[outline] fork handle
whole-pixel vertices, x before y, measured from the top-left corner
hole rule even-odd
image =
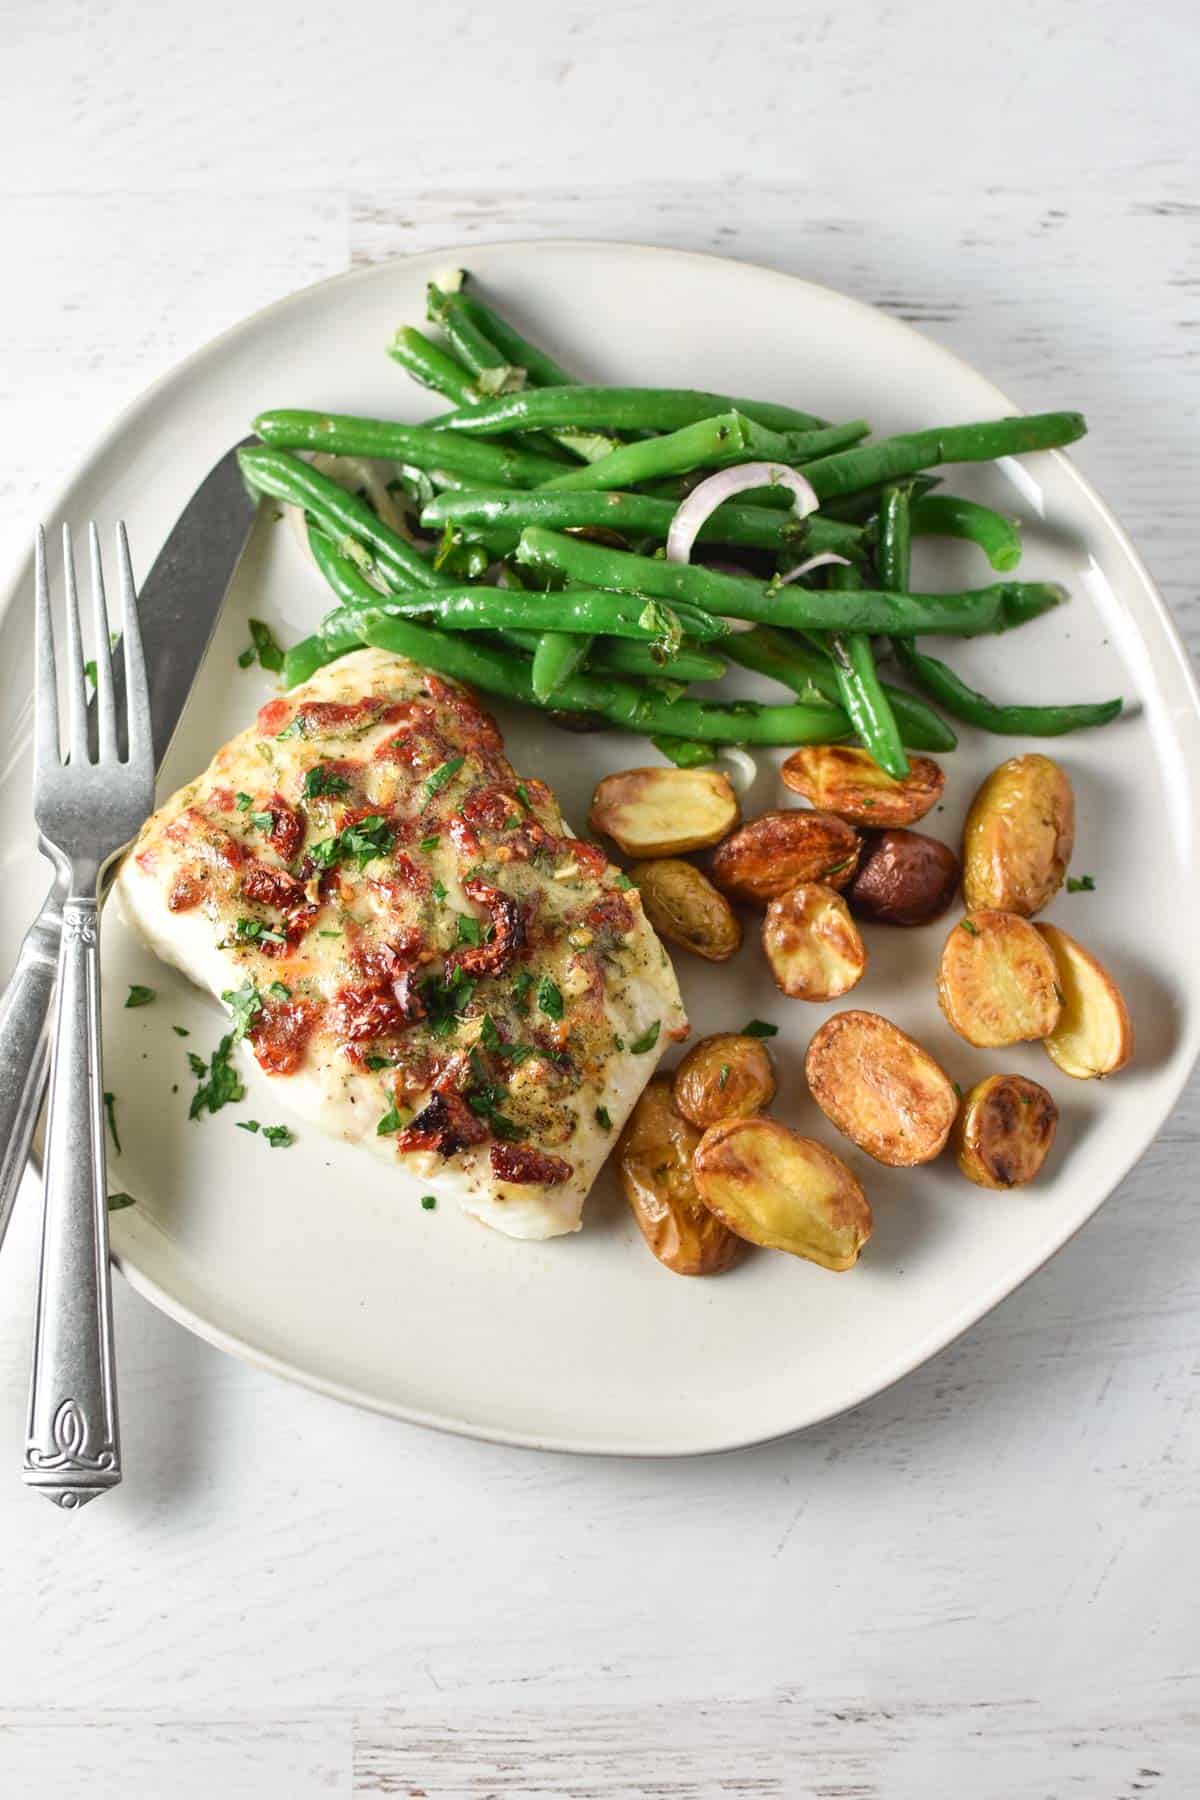
[[[65,1509],[76,1509],[121,1480],[108,1240],[104,1104],[101,1067],[98,906],[95,896],[70,896],[64,903],[45,1158],[43,1236],[24,1478]]]
[[[0,1246],[4,1238],[26,1164],[46,1088],[50,1042],[49,1029],[57,971],[61,932],[62,886],[56,880],[41,911],[24,938],[11,979],[0,998]]]

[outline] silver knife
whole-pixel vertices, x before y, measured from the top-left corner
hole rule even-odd
[[[256,514],[237,464],[237,445],[222,457],[198,488],[171,531],[140,591],[139,609],[149,682],[156,767],[161,765],[206,650]],[[0,998],[0,1245],[4,1238],[45,1095],[49,1060],[49,1031],[62,923],[61,894],[57,880],[23,941],[11,979]],[[123,686],[123,658],[114,658],[115,686]],[[118,719],[124,716],[123,692],[115,698]]]

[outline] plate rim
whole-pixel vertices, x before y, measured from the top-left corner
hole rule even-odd
[[[1092,1219],[1151,1146],[1191,1077],[1200,1047],[1195,1042],[1191,1059],[1185,1061],[1149,1136],[1113,1167],[1096,1199],[1016,1282],[1000,1273],[982,1307],[977,1300],[947,1316],[913,1346],[883,1380],[868,1381],[850,1397],[782,1429],[654,1448],[598,1437],[591,1440],[489,1426],[392,1401],[305,1368],[204,1317],[137,1266],[136,1237],[128,1252],[112,1247],[112,1260],[131,1287],[169,1317],[215,1348],[298,1385],[357,1408],[448,1434],[505,1446],[584,1456],[621,1457],[650,1460],[725,1454],[787,1439],[860,1407],[929,1362],[1039,1273]],[[678,263],[726,266],[811,292],[933,349],[995,395],[1000,411],[1018,415],[1022,411],[983,371],[928,333],[861,298],[764,263],[714,252],[614,238],[548,237],[489,240],[402,253],[344,270],[293,290],[244,315],[161,372],[118,411],[43,503],[43,516],[62,517],[75,488],[145,410],[230,342],[324,290],[378,278],[391,267],[443,261],[464,264],[486,252],[602,251],[669,259]],[[1173,712],[1173,724],[1200,729],[1200,681],[1175,619],[1134,542],[1106,500],[1068,456],[1050,452],[1086,504],[1095,511],[1131,569],[1182,681],[1182,707]],[[0,628],[5,624],[32,567],[31,552],[18,561],[0,598]],[[1200,782],[1192,782],[1192,825],[1200,827]],[[133,1229],[157,1229],[149,1218],[137,1221]]]

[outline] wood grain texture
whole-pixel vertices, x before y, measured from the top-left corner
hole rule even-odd
[[[355,1793],[485,1797],[803,1795],[912,1800],[968,1793],[982,1800],[1190,1800],[1200,1788],[1200,1642],[1191,1572],[1200,1511],[1200,1223],[1194,1203],[1200,1100],[1195,1083],[1154,1147],[1097,1218],[1051,1265],[932,1364],[854,1413],[788,1442],[725,1458],[669,1466],[543,1457],[432,1436],[340,1409],[201,1346],[118,1283],[126,1484],[69,1522],[22,1489],[18,1475],[37,1243],[34,1196],[25,1193],[0,1264],[0,1615],[0,1793],[283,1800]],[[1196,647],[1200,272],[1192,8],[1179,0],[1134,12],[1116,0],[966,1],[923,30],[887,0],[844,7],[611,5],[521,0],[497,22],[457,0],[429,18],[374,0],[337,19],[270,0],[179,17],[122,0],[63,0],[53,8],[0,8],[0,222],[21,274],[0,284],[1,555],[15,556],[54,488],[119,406],[180,357],[266,300],[360,260],[486,238],[573,235],[681,244],[774,264],[882,305],[980,365],[1023,406],[1082,405],[1093,428],[1078,457],[1130,529]]]

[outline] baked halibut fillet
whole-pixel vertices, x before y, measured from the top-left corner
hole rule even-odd
[[[502,1233],[539,1239],[578,1229],[584,1197],[666,1047],[688,1031],[674,971],[632,888],[599,848],[572,836],[547,785],[514,775],[494,721],[468,690],[389,653],[366,649],[346,656],[259,712],[255,725],[220,749],[206,772],[155,812],[124,861],[117,883],[123,912],[157,954],[233,1006],[246,1025],[244,1041],[286,1105],[328,1133],[370,1146]]]

